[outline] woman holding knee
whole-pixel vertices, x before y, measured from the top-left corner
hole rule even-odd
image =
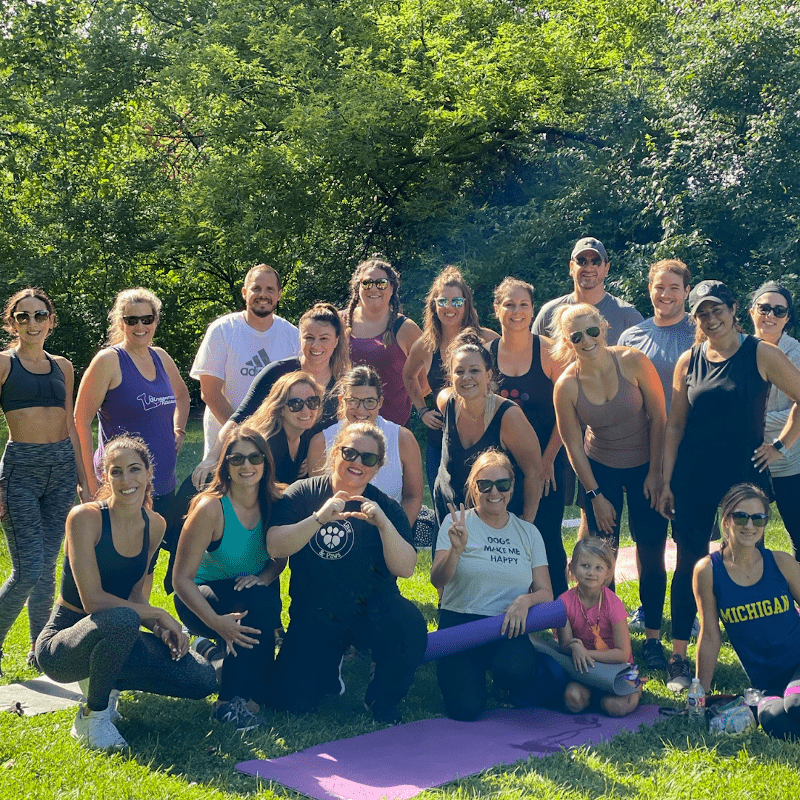
[[[214,639],[225,652],[215,717],[245,731],[261,724],[262,719],[248,709],[247,700],[264,705],[273,687],[274,631],[280,626],[281,602],[278,576],[287,562],[270,558],[266,548],[265,537],[273,506],[279,497],[268,444],[254,428],[239,427],[228,434],[211,484],[194,499],[180,537],[173,575],[176,611],[191,633]]]
[[[536,527],[507,511],[514,485],[514,470],[507,456],[494,448],[480,454],[473,463],[468,479],[468,510],[461,504],[459,510],[452,506],[440,529],[431,571],[431,583],[442,592],[439,616],[439,630],[504,613],[502,640],[438,659],[437,677],[448,717],[464,721],[475,720],[485,709],[487,700],[486,673],[491,670],[495,685],[508,692],[512,701],[544,678],[537,674],[537,653],[524,630],[530,607],[553,600],[544,544]]]
[[[94,502],[74,508],[68,516],[61,591],[51,619],[36,641],[36,658],[44,673],[61,683],[88,680],[86,707],[80,707],[70,734],[87,746],[100,749],[128,747],[114,723],[120,715],[110,697],[116,690],[127,689],[200,700],[216,690],[216,676],[212,666],[189,650],[189,641],[178,622],[163,609],[150,605],[146,590],[149,566],[165,532],[165,519],[152,511],[152,460],[142,439],[122,436],[107,443],[101,463],[102,485]]]
[[[778,738],[800,738],[800,618],[797,606],[800,601],[800,565],[787,553],[767,549],[764,545],[764,533],[770,512],[769,500],[761,489],[751,484],[738,484],[730,489],[722,500],[720,508],[723,544],[720,550],[700,560],[694,570],[693,589],[700,616],[701,626],[696,655],[696,674],[706,692],[710,689],[721,645],[720,619],[752,687],[761,690],[765,696],[758,704],[757,719],[767,733]]]

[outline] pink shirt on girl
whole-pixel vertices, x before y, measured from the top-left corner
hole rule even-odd
[[[582,604],[578,595],[577,587],[573,587],[565,592],[558,598],[564,602],[568,620],[571,626],[574,637],[580,639],[588,651],[602,649],[597,646],[594,633],[592,628],[599,629],[599,634],[607,649],[613,649],[615,645],[613,634],[613,626],[618,622],[627,620],[628,614],[622,601],[607,587],[602,588],[601,601],[587,610]],[[633,663],[632,653],[629,662]]]

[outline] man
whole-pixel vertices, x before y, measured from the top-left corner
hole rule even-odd
[[[586,237],[578,240],[572,251],[569,269],[573,282],[574,288],[573,292],[545,303],[541,308],[533,324],[532,330],[534,334],[550,336],[549,329],[555,309],[564,304],[588,303],[596,307],[609,324],[607,339],[608,345],[615,345],[621,333],[628,328],[641,322],[643,318],[633,305],[606,292],[604,282],[609,272],[609,263],[606,249],[600,241],[592,237]]]
[[[190,376],[199,380],[202,398],[206,405],[204,416],[204,459],[215,442],[221,426],[228,420],[245,396],[255,376],[270,362],[298,355],[300,347],[298,328],[274,313],[281,296],[281,279],[274,268],[262,263],[254,266],[247,274],[241,291],[246,306],[244,311],[227,314],[213,321],[209,326],[192,365]]]

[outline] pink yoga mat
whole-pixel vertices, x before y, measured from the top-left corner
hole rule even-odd
[[[285,757],[243,762],[236,766],[241,772],[276,782],[319,800],[338,798],[349,800],[406,800],[426,789],[477,773],[501,764],[510,764],[530,756],[542,756],[579,746],[607,741],[622,731],[635,731],[643,724],[651,724],[659,717],[656,706],[640,706],[633,714],[620,720],[593,714],[573,716],[538,708],[490,711],[477,721],[469,723],[443,719],[425,720],[384,729],[352,738],[319,745]]]

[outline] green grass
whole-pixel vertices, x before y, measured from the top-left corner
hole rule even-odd
[[[238,774],[234,764],[245,759],[278,757],[320,743],[377,729],[361,706],[370,664],[358,657],[346,660],[343,673],[348,688],[345,696],[326,699],[317,713],[303,716],[271,714],[269,730],[239,735],[209,720],[210,701],[184,701],[133,693],[123,693],[121,731],[131,745],[130,755],[105,755],[84,750],[69,737],[73,710],[27,718],[0,712],[0,799],[92,798],[114,800],[180,798],[300,797],[285,788]],[[784,799],[794,796],[800,786],[800,745],[776,742],[759,731],[743,739],[714,736],[699,730],[682,717],[670,717],[638,733],[621,735],[606,745],[517,762],[425,792],[421,797],[454,800],[474,797],[591,799],[609,797],[649,800],[730,797]],[[432,663],[421,667],[402,709],[408,722],[444,713]],[[27,619],[24,611],[5,643],[3,683],[35,677],[24,661],[27,650]],[[420,606],[431,630],[435,628],[436,594],[428,580],[430,557],[422,553],[414,577],[400,581],[401,591]],[[725,643],[714,683],[716,692],[741,691],[747,682],[730,647]],[[178,468],[181,480],[200,458],[202,435],[200,423],[192,421]],[[647,682],[642,702],[675,707],[681,705],[658,678]],[[789,540],[779,522],[768,526],[768,546],[787,550]],[[635,583],[618,586],[618,592],[629,609],[639,603]],[[8,556],[4,538],[0,546],[0,577],[9,574]],[[153,601],[173,610],[172,601],[158,591]],[[565,529],[565,544],[569,553],[574,543],[575,529]],[[638,656],[643,638],[634,635],[634,651]],[[165,564],[161,560],[155,583],[158,588]],[[288,575],[281,580],[286,608]],[[623,544],[631,543],[624,529]]]

